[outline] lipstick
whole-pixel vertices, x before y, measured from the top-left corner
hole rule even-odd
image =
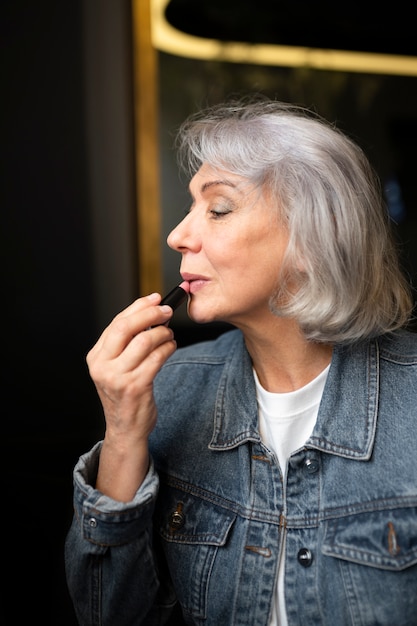
[[[187,299],[189,292],[189,283],[186,281],[184,281],[180,284],[175,287],[161,300],[160,305],[169,305],[174,311]]]

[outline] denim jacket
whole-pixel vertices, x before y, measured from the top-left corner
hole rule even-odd
[[[417,334],[399,332],[353,346],[335,348],[315,427],[306,444],[291,455],[285,483],[274,454],[262,444],[258,430],[257,402],[251,362],[240,331],[233,330],[212,341],[178,350],[162,368],[154,384],[159,419],[150,441],[152,462],[146,479],[130,504],[115,502],[93,488],[101,443],[79,460],[74,472],[75,517],[66,542],[67,579],[80,624],[107,626],[177,624],[216,626],[267,626],[276,585],[279,558],[285,536],[285,592],[288,626],[415,626],[417,622]]]

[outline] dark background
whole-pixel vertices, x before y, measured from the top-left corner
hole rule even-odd
[[[86,370],[85,355],[98,336],[104,320],[97,298],[100,266],[97,261],[95,219],[91,209],[92,185],[91,155],[94,150],[97,163],[102,161],[103,140],[92,133],[93,123],[109,127],[103,135],[113,137],[113,143],[107,147],[110,162],[119,159],[121,139],[114,135],[124,111],[116,105],[108,112],[108,102],[114,100],[122,72],[128,73],[130,52],[130,2],[89,2],[91,14],[81,0],[23,0],[2,3],[1,16],[2,66],[1,129],[1,272],[2,276],[1,391],[2,418],[1,457],[2,542],[1,547],[0,625],[9,626],[37,623],[47,626],[76,625],[64,578],[63,543],[72,515],[72,468],[79,456],[102,434],[102,414]],[[109,315],[133,296],[133,288],[121,294],[119,284],[126,279],[119,258],[135,233],[134,228],[107,250],[107,261],[119,269],[119,279],[109,276]],[[113,189],[121,187],[117,180],[117,161],[101,181],[105,191],[103,223]],[[91,76],[100,85],[110,85],[101,102],[91,99]],[[112,57],[112,64],[91,66],[97,53]],[[137,270],[132,263],[128,271],[133,285]],[[129,156],[132,170],[133,134]],[[98,46],[91,51],[91,40]]]
[[[38,622],[44,625],[75,626],[74,614],[67,594],[63,566],[63,543],[72,515],[72,469],[78,457],[102,435],[102,414],[85,366],[85,355],[111,317],[132,300],[140,289],[135,255],[134,156],[130,5],[129,1],[24,0],[2,4],[1,227],[1,270],[2,274],[1,393],[3,434],[1,438],[2,558],[3,581],[0,590],[0,623],[6,626]],[[393,140],[381,146],[375,139],[382,119],[377,115],[344,116],[346,126],[359,136],[366,136],[366,146],[388,176],[384,151],[392,152],[406,210],[399,221],[398,233],[404,247],[404,263],[415,276],[416,225],[415,148],[417,137],[416,109],[409,107],[416,97],[415,81],[384,78],[381,98],[395,110],[385,131]],[[241,85],[276,92],[278,85],[300,77],[286,70],[271,86],[261,68],[251,84],[253,68],[240,68],[210,63],[203,65],[161,55],[161,148],[169,151],[172,127],[205,99],[216,100]],[[224,22],[225,38],[238,39],[235,3],[177,3],[170,19],[181,23],[206,25],[202,36],[211,36]],[[405,37],[398,38],[408,55],[413,53],[407,31],[413,22],[403,13],[400,25],[394,15],[395,33],[401,25]],[[180,324],[177,331],[183,343],[211,334],[209,329],[199,331]],[[355,26],[358,22],[357,7],[350,23],[343,22],[343,37],[355,38]],[[351,91],[359,89],[358,82],[374,85],[374,77],[349,77]],[[162,183],[170,183],[172,165],[162,162]],[[270,15],[277,3],[258,3],[259,13]],[[353,99],[333,113],[335,118],[358,103]],[[239,1],[242,30],[246,38],[245,5]],[[334,7],[322,1],[322,15],[330,15]],[[175,69],[179,63],[183,80],[188,80],[183,90]],[[300,21],[299,41],[285,43],[303,43],[306,32]],[[210,10],[213,16],[189,14],[196,9]],[[300,15],[287,14],[294,25],[303,13],[299,4]],[[164,208],[173,198],[164,190]],[[165,217],[165,229],[178,217]],[[319,85],[325,75],[317,72],[314,79]],[[289,100],[292,92],[281,89]],[[233,34],[225,26],[233,24]]]
[[[410,12],[410,3],[400,0],[394,5],[378,8],[372,0],[350,0],[349,4],[337,3],[332,0],[321,0],[315,3],[308,0],[227,0],[170,0],[166,9],[166,17],[169,23],[183,32],[201,37],[218,39],[222,41],[235,41],[356,51],[415,56],[417,51],[414,24]]]

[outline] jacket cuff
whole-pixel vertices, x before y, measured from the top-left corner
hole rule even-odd
[[[151,458],[148,472],[142,484],[137,491],[133,500],[127,503],[117,501],[103,494],[92,486],[95,482],[102,442],[98,442],[91,451],[81,456],[74,469],[74,504],[75,514],[79,521],[83,536],[87,540],[98,545],[112,546],[125,544],[135,539],[150,526],[159,485],[158,477]]]

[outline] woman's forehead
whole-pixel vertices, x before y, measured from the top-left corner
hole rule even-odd
[[[243,186],[247,187],[248,185],[253,186],[249,179],[231,172],[228,170],[212,166],[208,164],[204,163],[192,178],[189,184],[190,193],[197,192],[203,194],[209,189],[216,187],[226,187],[239,192],[241,191]]]

